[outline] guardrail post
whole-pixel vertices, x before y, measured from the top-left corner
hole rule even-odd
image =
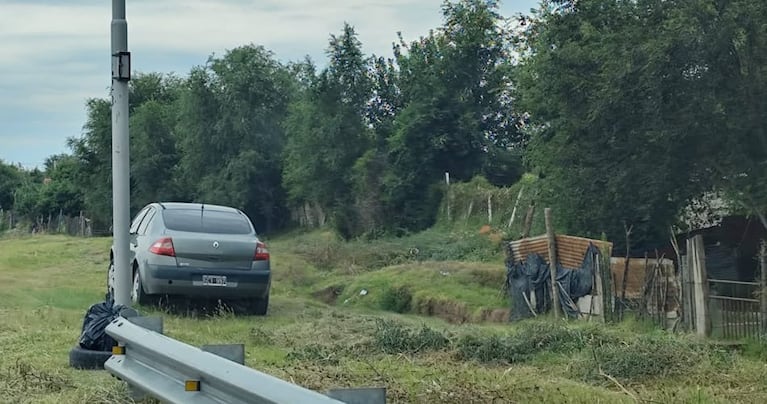
[[[327,392],[328,396],[339,400],[346,404],[386,404],[386,388],[350,388],[348,389],[334,389]]]
[[[244,362],[245,356],[244,344],[220,344],[216,345],[205,345],[200,348],[204,351],[209,352],[227,359],[239,364],[244,365],[245,361]]]

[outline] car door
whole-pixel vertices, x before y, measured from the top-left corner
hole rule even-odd
[[[146,251],[153,241],[147,239],[147,231],[157,211],[153,206],[143,218],[137,229],[134,243],[133,248],[139,251]]]
[[[129,257],[130,258],[129,262],[131,262],[135,259],[137,244],[138,244],[139,228],[143,221],[143,220],[152,209],[151,206],[147,206],[138,213],[135,217],[133,221],[129,230],[129,248],[130,252]]]
[[[139,226],[142,222],[142,220],[150,210],[149,206],[144,208],[134,217],[129,230],[130,237],[129,238],[129,262],[133,261],[135,257],[135,242],[138,231]],[[108,277],[107,282],[109,290],[113,289],[115,281],[114,267],[110,264]],[[112,252],[114,252],[114,244],[112,247]]]

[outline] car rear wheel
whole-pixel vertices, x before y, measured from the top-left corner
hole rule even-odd
[[[146,305],[150,303],[150,296],[144,292],[143,286],[140,274],[140,272],[137,267],[134,271],[133,284],[131,290],[131,300],[134,305]]]
[[[269,303],[269,293],[264,298],[260,299],[252,299],[247,302],[247,308],[248,314],[263,316],[267,314]]]

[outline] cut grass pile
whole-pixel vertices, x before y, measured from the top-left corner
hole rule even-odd
[[[345,387],[386,386],[389,402],[458,403],[524,402],[629,403],[637,399],[657,402],[722,403],[728,402],[759,403],[767,401],[767,366],[760,354],[766,350],[760,345],[752,345],[746,355],[720,349],[705,341],[645,330],[640,323],[608,327],[591,323],[558,323],[541,320],[513,324],[451,324],[440,319],[377,311],[379,303],[329,306],[310,295],[324,283],[344,280],[352,282],[338,299],[357,294],[360,287],[369,288],[368,297],[399,302],[400,293],[388,298],[375,297],[384,282],[353,285],[354,275],[319,270],[285,248],[288,239],[271,244],[275,268],[273,304],[267,317],[236,317],[227,313],[195,318],[163,313],[167,335],[190,344],[245,343],[246,365],[315,390]],[[102,371],[79,371],[68,368],[68,350],[76,343],[86,308],[102,298],[109,240],[54,237],[0,240],[0,401],[24,403],[130,403],[124,385]],[[488,264],[432,262],[414,263],[359,273],[360,278],[388,272],[395,281],[410,272],[448,269],[451,275],[426,275],[426,281],[412,285],[404,280],[395,287],[411,286],[411,306],[416,300],[421,286],[451,278],[471,290],[485,278],[471,272]],[[479,299],[468,306],[480,311]]]

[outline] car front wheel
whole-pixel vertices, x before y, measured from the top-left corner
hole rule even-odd
[[[114,270],[114,262],[110,261],[107,274],[107,294],[106,298],[107,300],[115,298],[114,297],[114,279],[115,275]]]

